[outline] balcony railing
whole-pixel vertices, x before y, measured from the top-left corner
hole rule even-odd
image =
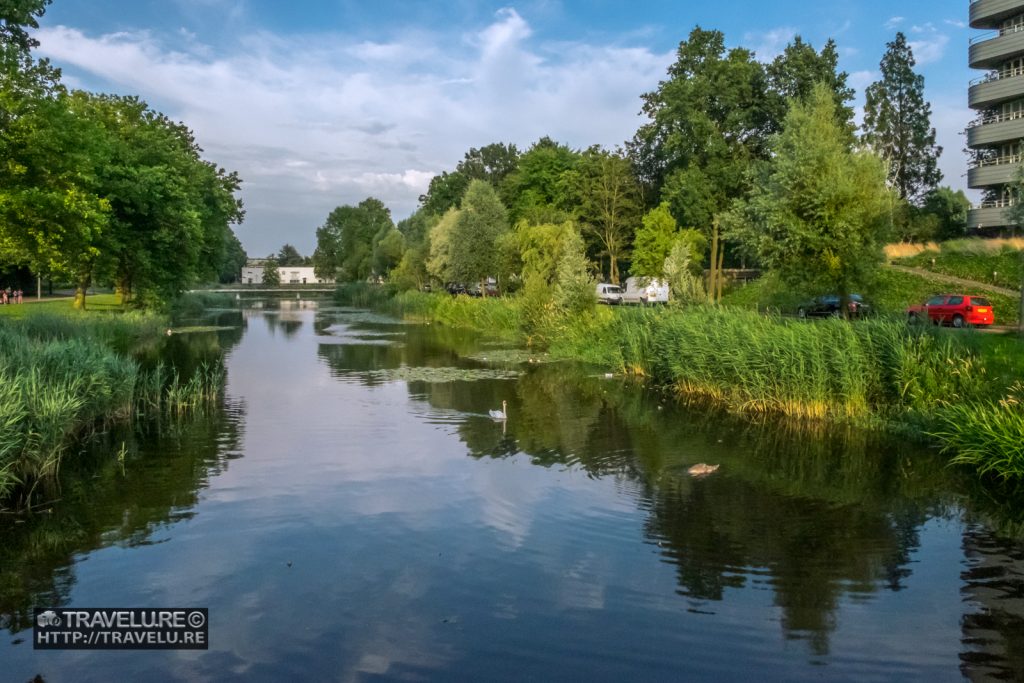
[[[977,43],[982,42],[1004,36],[1018,33],[1024,31],[1024,25],[1015,25],[1013,26],[983,33],[973,37],[970,39],[969,44],[973,45]]]
[[[1014,120],[1024,118],[1024,111],[1013,112],[987,115],[978,118],[968,124],[967,129],[969,130],[980,126]]]
[[[1014,206],[1018,203],[1016,200],[1006,199],[1001,199],[999,200],[992,200],[981,202],[977,208],[982,209],[992,209],[1009,208]]]
[[[1024,153],[1021,154],[1007,155],[986,159],[980,159],[970,164],[970,168],[979,168],[983,167],[1007,165],[1018,164],[1024,162]]]
[[[974,86],[997,81],[1018,76],[1024,75],[1024,66],[990,72],[984,76],[974,79],[969,82],[969,86]]]

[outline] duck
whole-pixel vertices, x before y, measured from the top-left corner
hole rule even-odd
[[[493,409],[489,410],[489,415],[492,419],[499,420],[507,420],[507,401],[503,400],[502,403],[502,407],[501,411]]]
[[[688,474],[694,477],[701,477],[712,474],[719,469],[720,465],[710,465],[703,463],[695,464],[687,470]]]

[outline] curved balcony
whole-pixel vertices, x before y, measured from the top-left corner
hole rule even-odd
[[[1024,13],[1024,3],[1019,0],[976,0],[970,4],[970,27],[977,29],[997,29],[1002,21],[1018,14]]]
[[[1015,181],[1022,160],[1020,156],[1015,157],[1005,157],[994,162],[970,168],[968,172],[968,187],[972,189],[979,189],[1008,184]]]
[[[1003,102],[1021,98],[1024,98],[1024,75],[1013,75],[1015,76],[980,81],[970,86],[968,96],[968,106],[974,109],[986,109],[997,105]]]
[[[967,145],[971,148],[994,146],[1002,143],[1018,141],[1024,139],[1024,112],[1008,117],[997,117],[979,125],[967,129]]]
[[[988,34],[978,37],[969,47],[969,67],[975,69],[995,69],[1005,62],[1016,57],[1024,55],[1024,29],[1000,34]]]
[[[984,208],[971,209],[968,213],[967,224],[968,229],[975,229],[999,227],[1010,225],[1005,215],[1005,207],[996,207]]]

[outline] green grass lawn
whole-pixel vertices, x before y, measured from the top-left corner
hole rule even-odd
[[[73,308],[73,298],[44,299],[40,301],[26,297],[24,304],[0,306],[0,316],[19,318],[31,314],[43,313],[77,315],[84,313]],[[93,312],[114,312],[123,310],[120,294],[93,294],[86,298],[86,313]]]
[[[893,262],[901,265],[919,268],[983,283],[1016,290],[1020,285],[1023,265],[1020,251],[1010,246],[987,245],[984,240],[971,239],[950,241],[940,245],[938,250],[928,250],[911,257],[897,259]]]
[[[922,303],[933,295],[950,291],[950,286],[913,274],[882,268],[875,287],[862,293],[875,310],[882,314],[901,315],[909,305]],[[768,308],[792,314],[801,303],[807,301],[810,297],[793,293],[767,277],[742,286],[737,286],[729,290],[723,298],[723,304],[756,309],[763,311]],[[983,292],[993,305],[998,325],[1016,325],[1019,318],[1018,299],[993,293]]]

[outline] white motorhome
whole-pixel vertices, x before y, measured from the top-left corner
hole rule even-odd
[[[623,303],[639,304],[644,305],[658,303],[667,304],[669,300],[669,284],[664,280],[642,277],[629,277],[626,281],[626,286],[623,296]]]

